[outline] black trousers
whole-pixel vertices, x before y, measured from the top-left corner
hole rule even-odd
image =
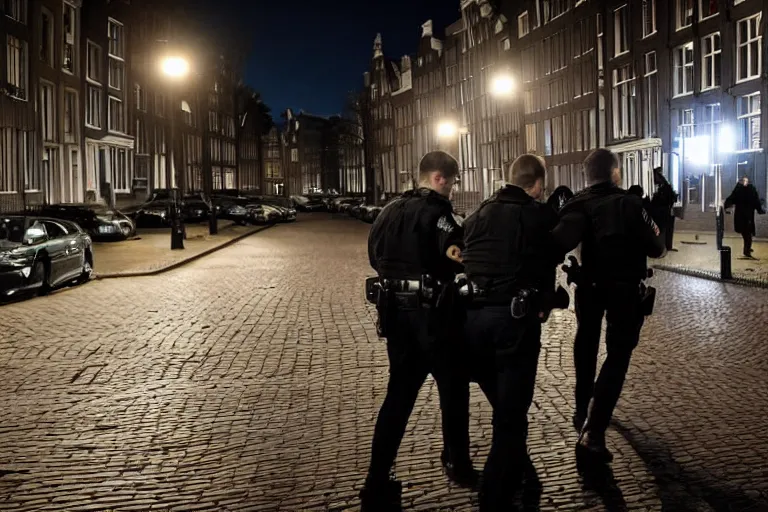
[[[513,491],[510,487],[519,482],[527,458],[528,410],[532,402],[540,350],[541,322],[535,318],[516,320],[512,318],[509,305],[498,307],[487,307],[468,310],[465,327],[465,336],[469,345],[473,380],[478,383],[493,407],[493,433],[491,449],[485,464],[480,504],[480,511],[509,510]]]
[[[576,372],[576,409],[578,414],[587,416],[586,429],[594,435],[601,436],[607,429],[622,390],[633,350],[637,346],[644,319],[641,307],[641,297],[637,286],[611,287],[599,287],[588,285],[579,285],[575,293],[575,306],[578,324],[574,347],[574,360]],[[606,345],[607,355],[596,382],[595,378],[602,322],[604,315],[606,319]]]
[[[742,233],[743,243],[743,252],[744,256],[750,257],[752,253],[752,246],[753,236],[751,232],[747,231],[748,232]]]
[[[468,464],[470,460],[469,453],[469,374],[466,368],[465,347],[460,332],[454,329],[452,337],[442,335],[438,336],[430,330],[430,315],[435,314],[426,308],[409,311],[392,310],[388,319],[387,347],[390,369],[387,394],[378,416],[374,432],[371,461],[367,481],[371,486],[388,479],[410,416],[420,389],[429,374],[433,375],[437,385],[442,413],[442,426],[445,448],[450,461],[456,464]]]

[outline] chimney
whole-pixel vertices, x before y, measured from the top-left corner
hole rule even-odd
[[[431,20],[427,20],[422,26],[422,38],[428,37],[432,37],[433,33],[433,21]]]

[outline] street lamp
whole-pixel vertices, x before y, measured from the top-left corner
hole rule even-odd
[[[491,94],[497,97],[509,97],[514,93],[515,87],[514,79],[508,75],[499,75],[493,79],[491,86]]]
[[[169,83],[168,89],[170,125],[171,158],[166,159],[166,172],[169,177],[175,171],[176,189],[170,217],[171,223],[171,250],[184,249],[184,228],[179,201],[179,188],[181,181],[178,176],[179,168],[175,161],[177,156],[175,130],[176,113],[179,109],[174,97],[174,87]],[[182,57],[174,56],[168,56],[161,61],[162,72],[168,79],[179,80],[189,76],[189,62]]]

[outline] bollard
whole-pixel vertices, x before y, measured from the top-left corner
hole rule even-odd
[[[732,279],[731,256],[731,248],[727,246],[723,246],[719,251],[720,255],[720,272],[722,280],[728,280]]]
[[[725,228],[724,211],[723,207],[719,207],[716,213],[716,242],[718,251],[723,249],[723,241]]]

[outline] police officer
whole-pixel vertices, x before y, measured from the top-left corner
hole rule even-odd
[[[557,223],[557,214],[554,208],[538,201],[543,195],[546,173],[542,159],[533,155],[523,155],[512,164],[506,177],[507,185],[483,203],[465,221],[465,247],[463,255],[469,300],[465,326],[465,334],[472,354],[473,378],[477,380],[493,407],[493,435],[490,453],[485,464],[480,499],[480,511],[510,510],[512,494],[509,486],[520,483],[527,459],[527,413],[532,401],[540,349],[541,324],[548,314],[554,293],[556,265],[564,255],[552,249],[550,233]],[[513,318],[512,301],[525,296],[521,309]]]
[[[638,342],[644,319],[644,301],[642,281],[647,277],[647,257],[659,258],[665,254],[664,241],[657,226],[643,207],[642,199],[619,188],[620,174],[618,158],[609,150],[599,149],[592,152],[584,162],[588,188],[578,194],[561,209],[559,224],[552,233],[556,242],[566,253],[581,243],[582,270],[575,294],[575,302],[578,325],[574,347],[574,360],[576,372],[576,409],[573,423],[580,431],[576,455],[587,456],[592,460],[606,463],[612,461],[612,455],[605,446],[605,434],[622,389],[632,353]],[[606,336],[607,356],[596,383],[595,378],[602,320],[605,315],[607,323]]]
[[[449,198],[459,173],[457,161],[446,152],[436,151],[424,156],[420,163],[420,188],[407,192],[384,208],[371,228],[368,247],[370,264],[379,274],[381,289],[378,305],[380,332],[386,337],[390,368],[387,393],[375,426],[370,467],[361,498],[362,510],[399,510],[400,483],[388,478],[418,393],[428,374],[432,374],[437,384],[441,407],[444,442],[442,461],[449,477],[462,485],[473,485],[477,478],[469,457],[468,412],[469,390],[468,372],[464,369],[461,339],[455,335],[461,324],[452,325],[450,319],[454,312],[443,310],[449,306],[455,271],[460,269],[463,232],[455,219]]]

